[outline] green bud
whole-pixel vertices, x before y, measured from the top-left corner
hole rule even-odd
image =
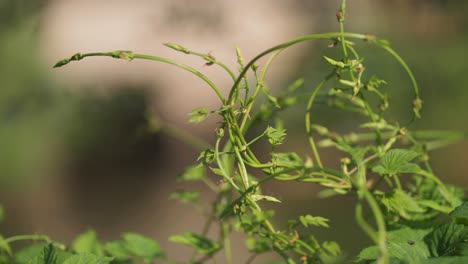
[[[220,128],[216,129],[215,133],[217,138],[218,139],[222,138],[224,135],[224,130],[221,126]]]
[[[167,46],[168,47],[177,51],[178,51],[182,52],[186,54],[190,54],[190,51],[184,47],[183,47],[180,45],[172,43],[164,43],[163,45]]]

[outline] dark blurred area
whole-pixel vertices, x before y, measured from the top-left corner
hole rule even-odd
[[[235,45],[246,48],[246,59],[273,45],[304,34],[338,30],[335,13],[340,1],[315,1],[297,0],[284,4],[261,0],[251,5],[245,0],[233,5],[226,1],[170,4],[159,1],[136,1],[129,4],[124,1],[68,1],[0,0],[0,202],[5,208],[7,219],[0,226],[2,234],[46,233],[55,239],[68,242],[78,233],[93,226],[104,239],[116,238],[122,231],[137,231],[156,238],[165,248],[170,247],[167,236],[189,230],[201,230],[204,218],[189,207],[167,199],[169,193],[180,187],[175,177],[198,156],[197,152],[169,136],[151,129],[150,119],[156,116],[211,142],[217,119],[202,125],[189,125],[186,113],[198,106],[218,106],[214,96],[202,94],[192,77],[179,71],[171,72],[170,66],[135,61],[128,63],[106,59],[98,59],[71,65],[65,69],[52,70],[53,62],[79,51],[106,51],[116,49],[141,50],[146,53],[180,59],[223,84],[229,84],[215,69],[203,66],[203,61],[180,56],[160,47],[162,42],[186,41],[203,52],[211,52],[235,68]],[[383,1],[357,0],[348,2],[347,30],[374,34],[388,39],[412,69],[421,88],[424,102],[423,119],[413,124],[411,129],[439,129],[468,131],[468,79],[465,75],[468,71],[468,1],[421,0],[417,1]],[[279,224],[291,215],[311,213],[331,218],[331,230],[317,230],[319,237],[340,242],[347,253],[354,254],[359,247],[369,241],[357,242],[346,237],[361,236],[357,226],[349,227],[353,222],[351,202],[342,197],[325,200],[317,199],[318,187],[294,183],[268,185],[267,191],[283,200],[282,206],[276,206]],[[321,59],[323,54],[337,54],[324,43],[316,43],[296,48],[274,65],[270,85],[278,91],[299,77],[305,77],[307,87],[312,87],[329,69]],[[390,56],[375,48],[365,47],[360,51],[370,72],[386,79],[391,90],[391,111],[397,120],[407,120],[411,102],[410,82],[405,73]],[[448,183],[468,187],[468,143],[464,141],[432,153],[431,162],[436,173]],[[288,134],[285,149],[305,154],[303,132],[303,111],[300,107],[286,112]],[[340,131],[354,128],[356,121],[332,111],[320,114],[316,122],[330,125]],[[329,166],[337,166],[337,157],[325,150]],[[106,25],[112,29],[99,32]],[[257,35],[259,39],[252,43],[252,37]],[[230,52],[228,57],[220,46]],[[140,21],[129,20],[132,15]],[[261,12],[265,8],[276,11]],[[142,9],[143,15],[135,13]],[[241,243],[236,250],[241,252]]]

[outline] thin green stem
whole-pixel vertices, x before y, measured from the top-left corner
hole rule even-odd
[[[228,104],[233,104],[233,96],[237,87],[242,79],[253,64],[258,60],[268,54],[277,50],[284,49],[290,46],[307,41],[312,40],[320,39],[331,40],[337,40],[337,38],[345,36],[345,37],[358,39],[367,40],[375,42],[376,38],[373,36],[362,34],[345,32],[344,34],[340,32],[329,32],[331,33],[314,34],[302,36],[287,42],[278,45],[264,51],[252,59],[245,67],[243,71],[239,74],[230,91],[228,98]]]
[[[316,162],[319,167],[323,167],[315,142],[312,135],[311,122],[311,109],[313,105],[315,99],[318,93],[321,88],[335,73],[335,71],[333,71],[333,72],[326,76],[314,89],[308,101],[306,109],[305,118],[305,124],[306,132],[309,144],[311,148]]]
[[[230,241],[230,225],[228,222],[222,221],[221,222],[221,229],[223,244],[224,251],[225,257],[225,263],[227,264],[231,264],[232,262],[231,242]]]
[[[377,240],[376,242],[381,254],[381,258],[383,259],[384,263],[388,263],[389,254],[386,241],[386,235],[387,237],[385,221],[381,210],[377,202],[372,194],[364,187],[359,190],[363,195],[364,198],[368,204],[373,214],[377,227],[378,232],[377,233]]]
[[[241,133],[245,133],[245,125],[247,121],[248,118],[250,118],[250,112],[257,96],[259,91],[263,88],[264,81],[266,74],[267,71],[272,62],[284,49],[280,49],[276,51],[268,58],[268,59],[263,68],[260,77],[257,81],[257,86],[255,91],[253,95],[250,99],[249,105],[248,105],[247,109],[243,115],[242,121],[240,127],[240,129]]]
[[[188,50],[191,52],[189,53],[199,57],[200,57],[207,61],[207,62],[211,64],[211,63],[220,66],[223,70],[224,68],[225,72],[229,74],[233,81],[235,81],[236,77],[234,73],[223,63],[222,63],[217,60],[210,54],[206,54],[200,53],[192,50]]]
[[[4,239],[4,243],[5,242],[8,244],[14,242],[27,240],[38,241],[51,242],[50,238],[47,236],[45,235],[34,234],[30,235],[18,235],[14,236]]]
[[[130,51],[125,51],[119,50],[119,51],[82,54],[78,53],[67,59],[62,60],[55,64],[54,68],[63,66],[67,64],[72,61],[77,61],[87,57],[102,56],[128,60],[139,59],[157,61],[172,65],[185,70],[193,74],[201,79],[210,86],[219,98],[221,102],[225,105],[226,101],[223,95],[212,81],[207,77],[198,71],[191,67],[171,60],[159,57],[149,55],[141,54],[134,53]]]
[[[345,39],[344,23],[346,10],[346,0],[342,0],[340,9],[337,14],[337,18],[339,22],[340,28],[340,40],[342,47],[344,57],[343,60],[344,63],[347,63],[348,59],[348,54]]]

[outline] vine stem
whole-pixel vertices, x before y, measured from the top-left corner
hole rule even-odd
[[[309,99],[307,104],[305,118],[305,125],[308,141],[313,153],[315,160],[320,168],[324,168],[319,154],[314,140],[312,134],[310,117],[311,115],[311,109],[317,95],[322,86],[335,74],[335,69],[333,72],[328,75],[316,86]]]

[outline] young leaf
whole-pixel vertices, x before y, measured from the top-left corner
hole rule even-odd
[[[42,243],[37,243],[23,248],[15,253],[15,264],[29,264],[35,261],[43,260],[42,256],[44,249],[48,247],[48,244]],[[59,264],[63,263],[67,259],[73,255],[72,253],[59,249],[55,247],[56,263]]]
[[[83,253],[81,254],[75,255],[69,258],[62,263],[65,264],[110,264],[113,259],[108,257],[98,256],[95,255],[90,253]]]
[[[418,153],[410,150],[400,149],[391,149],[380,158],[380,162],[377,166],[373,167],[373,171],[381,175],[385,175],[386,174],[391,175],[395,175],[401,173],[413,173],[417,172],[421,170],[418,165],[409,162],[418,156]]]
[[[266,195],[256,194],[252,194],[251,197],[253,201],[257,201],[264,200],[272,202],[281,203],[281,201],[274,197]]]
[[[463,204],[457,207],[451,212],[450,211],[450,216],[458,218],[461,218],[468,219],[468,202],[464,202]]]
[[[333,256],[337,256],[341,254],[341,250],[339,244],[333,241],[325,241],[324,243],[323,241],[322,247],[327,253],[329,255]]]
[[[304,216],[300,216],[299,219],[303,226],[308,227],[309,225],[326,227],[327,228],[329,227],[328,223],[329,219],[318,216],[319,217],[314,217],[310,215],[306,215]]]
[[[428,245],[431,255],[435,257],[442,256],[451,256],[460,255],[462,250],[468,247],[468,229],[463,225],[452,223],[448,224],[445,224],[438,226],[426,237],[426,241]]]
[[[28,264],[59,264],[57,261],[57,257],[54,246],[51,244],[49,244],[43,247],[41,255],[35,257],[28,261]]]
[[[170,194],[169,199],[173,199],[178,200],[183,203],[195,202],[199,200],[200,194],[199,192],[181,191],[177,191]]]
[[[185,181],[195,181],[203,179],[204,176],[205,178],[205,170],[203,166],[199,164],[195,165],[192,165],[187,168],[183,173],[178,176],[178,180]]]
[[[201,107],[194,109],[188,114],[192,117],[189,120],[189,122],[196,123],[198,123],[202,121],[208,116],[209,112],[210,111],[206,108],[204,107]]]
[[[199,253],[209,255],[211,255],[221,249],[221,248],[220,244],[205,237],[191,232],[187,232],[183,234],[171,236],[169,239],[171,242],[183,244],[189,246],[193,248]]]
[[[385,194],[381,201],[384,206],[386,207],[388,211],[393,212],[407,219],[411,219],[410,212],[424,212],[424,208],[423,210],[414,199],[403,191],[399,189],[395,189]]]
[[[430,254],[426,244],[423,239],[431,230],[413,229],[405,227],[399,229],[388,232],[388,247],[390,256],[398,261],[394,263],[424,263],[421,261],[428,258]],[[371,246],[361,251],[358,257],[358,261],[373,260],[377,259],[380,253],[380,252],[377,246]]]
[[[163,255],[161,251],[160,245],[154,240],[136,233],[127,232],[122,235],[122,237],[125,243],[125,248],[134,256],[142,258],[148,263],[152,262],[155,259],[160,257]]]
[[[265,134],[269,141],[271,145],[276,146],[282,144],[282,143],[286,136],[285,129],[278,129],[268,126],[266,130],[265,129]]]
[[[122,261],[128,260],[132,257],[132,253],[126,248],[126,243],[123,241],[110,241],[112,242],[107,242],[104,246],[104,250],[111,256],[117,260]]]
[[[84,233],[80,235],[74,240],[72,244],[72,248],[75,252],[80,253],[90,253],[101,256],[103,255],[101,245],[98,240],[96,232],[93,230],[89,230]]]
[[[297,153],[292,152],[286,153],[280,153],[274,152],[270,155],[272,155],[272,161],[276,166],[281,167],[294,168],[299,167],[303,167],[304,163]]]

